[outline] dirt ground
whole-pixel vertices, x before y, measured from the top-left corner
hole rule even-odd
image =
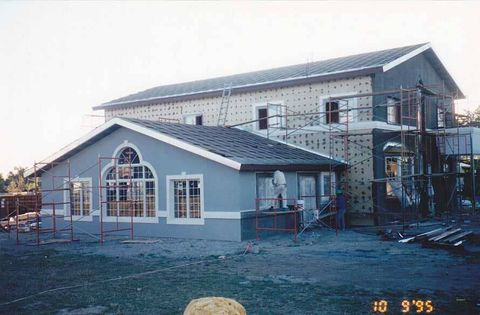
[[[103,245],[88,238],[72,243],[43,245],[39,247],[26,245],[16,246],[13,237],[9,239],[6,234],[0,235],[0,314],[180,314],[191,299],[206,296],[221,296],[234,298],[244,305],[249,314],[373,314],[373,300],[384,300],[388,302],[388,314],[402,314],[401,300],[432,301],[435,314],[480,314],[480,258],[478,254],[423,248],[418,244],[403,244],[393,241],[382,241],[376,235],[347,231],[338,234],[325,229],[303,234],[298,242],[293,242],[291,235],[283,234],[255,242],[255,253],[244,254],[247,243],[193,240],[158,239],[148,244],[123,244],[120,239],[110,239]],[[416,309],[412,306],[409,314],[416,314]]]

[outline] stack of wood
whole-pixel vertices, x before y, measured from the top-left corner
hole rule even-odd
[[[460,228],[456,228],[452,226],[441,228],[437,228],[427,232],[423,233],[410,237],[399,240],[400,243],[420,242],[426,246],[439,247],[459,247],[464,245],[473,234],[473,231],[465,231]]]
[[[17,216],[10,217],[0,221],[0,226],[2,230],[9,231],[17,226],[17,218],[18,220],[18,227],[19,231],[24,232],[28,232],[33,229],[37,228],[37,215],[39,218],[39,225],[41,225],[41,220],[39,212],[26,212],[28,213],[21,214]]]

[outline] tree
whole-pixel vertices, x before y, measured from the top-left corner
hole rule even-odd
[[[462,126],[467,126],[480,127],[480,107],[479,105],[476,109],[472,110],[473,111],[467,110],[464,115],[462,115],[459,119],[459,124]]]
[[[4,179],[2,174],[0,172],[0,193],[5,193],[6,191],[6,187],[8,186],[8,182]]]
[[[25,174],[26,168],[22,167],[15,167],[14,170],[9,172],[6,181],[8,182],[6,190],[11,193],[16,192],[22,192],[27,191],[33,189],[33,184],[28,182],[27,177],[26,179]]]

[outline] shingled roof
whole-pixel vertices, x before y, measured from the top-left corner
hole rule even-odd
[[[241,170],[253,170],[266,169],[273,170],[278,168],[287,169],[294,169],[303,168],[306,166],[321,167],[319,166],[327,167],[331,164],[335,166],[343,164],[338,161],[333,160],[322,154],[295,147],[238,129],[213,126],[203,126],[173,123],[167,123],[154,121],[129,118],[121,118],[123,119],[153,130],[162,134],[172,137],[234,161],[241,164]]]
[[[249,132],[234,128],[210,126],[203,126],[161,122],[129,118],[117,118],[110,120],[95,129],[88,134],[67,146],[43,161],[46,165],[36,171],[40,173],[49,168],[49,163],[63,161],[108,135],[121,127],[126,128],[211,160],[240,171],[272,171],[276,170],[289,171],[328,171],[330,167],[343,168],[346,164],[338,160],[332,159],[319,153],[269,139]],[[27,170],[27,176],[33,175],[33,170]]]
[[[125,106],[151,104],[174,100],[193,98],[201,96],[218,96],[227,85],[231,85],[233,92],[263,87],[289,85],[305,80],[326,80],[349,76],[366,75],[377,72],[383,72],[415,55],[428,50],[427,56],[438,70],[446,79],[446,83],[458,89],[455,83],[435,54],[428,43],[420,44],[384,50],[319,61],[306,64],[300,64],[265,70],[257,71],[183,83],[164,85],[152,88],[95,106],[93,109],[104,109]]]

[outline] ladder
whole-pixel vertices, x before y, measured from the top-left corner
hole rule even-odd
[[[217,123],[217,126],[225,126],[227,118],[230,100],[231,93],[232,89],[232,83],[228,84],[225,84],[224,88],[222,92],[222,98],[219,111]]]

